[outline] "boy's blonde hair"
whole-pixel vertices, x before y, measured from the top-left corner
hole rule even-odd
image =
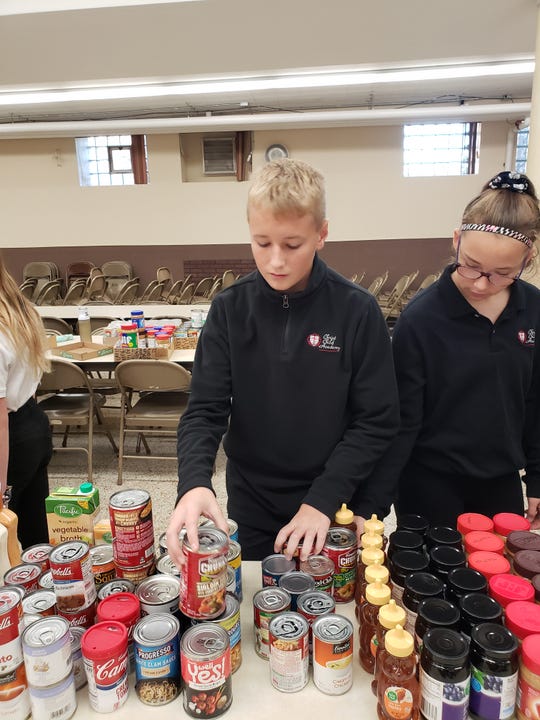
[[[306,163],[298,160],[284,159],[267,163],[256,175],[249,190],[247,207],[248,219],[250,208],[255,207],[261,207],[269,209],[276,215],[283,215],[294,214],[298,216],[309,214],[313,216],[317,230],[321,228],[326,218],[326,208],[324,178],[319,172]]]

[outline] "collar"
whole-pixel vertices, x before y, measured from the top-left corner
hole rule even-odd
[[[442,297],[443,302],[451,317],[458,317],[478,314],[478,312],[465,298],[461,293],[453,281],[451,275],[455,268],[454,264],[446,267],[441,276],[438,282],[439,291]],[[510,297],[503,314],[524,310],[526,306],[525,295],[525,289],[522,281],[517,279],[510,287]]]
[[[312,269],[306,289],[299,292],[291,293],[275,291],[264,279],[257,270],[256,277],[257,286],[267,298],[275,302],[282,303],[285,295],[289,301],[297,302],[309,296],[317,290],[325,279],[327,275],[327,266],[316,253],[314,259]]]

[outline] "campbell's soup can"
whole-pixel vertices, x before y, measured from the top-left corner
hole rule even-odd
[[[58,610],[58,615],[65,618],[71,627],[87,628],[94,624],[96,613],[96,608],[97,604],[95,601],[87,607],[74,612],[70,612]]]
[[[312,626],[313,650],[313,679],[317,688],[326,694],[335,695],[343,694],[351,688],[353,679],[353,626],[350,620],[342,616],[333,614],[322,616],[314,620]]]
[[[49,570],[43,573],[40,577],[38,581],[39,587],[45,589],[50,589],[54,590],[54,584],[51,571]]]
[[[278,553],[264,557],[261,562],[262,576],[262,583],[263,587],[270,586],[278,586],[280,577],[290,571],[296,570],[297,566],[295,558],[288,560],[284,554]]]
[[[184,686],[183,706],[186,713],[195,718],[215,717],[221,715],[230,707],[232,700],[231,661],[229,635],[222,627],[213,623],[201,623],[186,630],[182,637],[180,646],[181,654],[181,669]]]
[[[226,607],[224,612],[219,616],[209,621],[205,621],[191,620],[193,626],[202,622],[209,622],[217,624],[227,631],[229,636],[229,640],[231,655],[231,672],[234,673],[240,666],[242,661],[241,644],[240,602],[234,594],[226,593]]]
[[[113,542],[114,561],[117,567],[133,568],[146,565],[154,560],[154,531],[152,515],[152,504],[150,495],[147,491],[138,489],[116,491],[109,499],[109,512]]]
[[[132,581],[122,578],[116,578],[108,582],[101,586],[98,591],[98,600],[102,600],[109,595],[120,592],[135,592],[136,586]]]
[[[154,573],[155,565],[154,558],[147,563],[134,567],[127,567],[116,565],[116,578],[129,581],[135,585],[137,585],[146,578],[150,576]]]
[[[67,677],[52,686],[40,687],[29,686],[30,701],[32,713],[32,720],[69,720],[74,714],[77,707],[76,692],[75,684],[73,674],[70,673]]]
[[[113,549],[111,545],[106,544],[102,544],[90,548],[90,552],[92,560],[92,570],[96,587],[98,589],[107,582],[111,581],[115,578],[116,574],[115,566],[113,558]]]
[[[282,692],[296,692],[302,689],[307,684],[309,677],[309,625],[307,619],[296,612],[284,612],[275,616],[269,623],[270,673],[272,686]]]
[[[23,662],[22,644],[19,631],[19,625],[23,616],[22,601],[24,589],[13,586],[2,586],[0,590],[0,676],[6,675],[16,670]]]
[[[128,632],[124,624],[116,621],[104,621],[96,624],[89,628],[82,637],[81,644],[82,653],[88,684],[89,702],[94,711],[104,713],[114,712],[124,704],[128,695]]]
[[[333,580],[335,569],[334,563],[330,557],[323,555],[313,555],[308,557],[306,561],[301,561],[299,567],[300,571],[312,576],[315,582],[315,589],[332,595],[333,587]]]
[[[24,563],[15,566],[6,571],[4,575],[4,585],[16,585],[22,587],[26,593],[30,592],[39,588],[39,578],[42,572],[40,564],[34,563]]]
[[[43,573],[49,571],[49,556],[53,546],[47,543],[41,543],[29,547],[21,553],[21,559],[23,563],[33,563],[41,565],[41,572]]]
[[[170,702],[178,696],[181,687],[180,668],[179,634],[180,624],[177,618],[168,613],[155,613],[141,619],[135,626],[133,636],[136,681],[135,690],[140,701],[148,705],[162,705]]]
[[[128,647],[129,669],[133,668],[133,630],[136,624],[141,619],[141,608],[139,598],[133,593],[115,593],[105,598],[97,604],[96,622],[111,621],[117,621],[122,623],[126,627],[128,634]]]
[[[358,548],[356,535],[351,529],[334,527],[329,530],[322,553],[333,561],[335,568],[333,584],[333,596],[337,603],[350,602],[354,597],[356,582],[357,552]]]
[[[282,612],[290,610],[291,604],[291,596],[287,591],[282,588],[271,586],[261,588],[253,597],[254,626],[255,644],[255,649],[258,655],[264,659],[269,660],[269,640],[268,627],[270,622],[273,617]]]
[[[170,575],[154,575],[142,581],[137,587],[135,592],[140,602],[141,616],[157,613],[170,613],[174,614],[178,612],[179,605],[180,581],[178,577]]]
[[[40,588],[31,592],[24,596],[22,601],[23,611],[24,614],[37,614],[41,616],[50,616],[56,614],[56,596],[53,590],[48,590]]]
[[[68,621],[61,617],[55,616],[53,617],[44,617],[28,626],[24,631],[22,635],[23,654],[28,682],[30,686],[42,688],[58,683],[72,672],[72,663],[71,640]]]
[[[57,607],[59,614],[63,612],[74,613],[92,605],[96,599],[96,591],[92,569],[92,563],[88,544],[82,541],[66,541],[54,547],[49,556],[50,565],[57,602]]]
[[[199,548],[196,552],[192,548],[186,535],[184,538],[181,547],[185,560],[184,568],[180,578],[180,609],[186,616],[197,619],[211,619],[221,615],[225,608],[225,596],[227,580],[227,556],[229,541],[225,533],[216,528],[203,526],[198,529]]]
[[[0,674],[0,717],[3,720],[26,720],[30,715],[31,710],[30,703],[30,698],[24,663],[21,662],[18,666],[9,672]]]

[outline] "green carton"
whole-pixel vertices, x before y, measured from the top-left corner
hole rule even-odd
[[[90,545],[94,545],[94,525],[100,509],[99,490],[90,483],[84,483],[78,487],[58,487],[45,499],[49,538],[49,542],[54,545],[70,540],[82,540]]]

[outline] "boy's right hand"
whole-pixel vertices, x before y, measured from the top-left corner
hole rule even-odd
[[[218,528],[222,530],[228,535],[228,525],[212,490],[204,487],[198,487],[189,491],[181,498],[171,516],[166,534],[167,542],[167,550],[175,565],[181,570],[184,563],[184,557],[182,553],[179,538],[180,531],[185,527],[190,545],[194,550],[198,550],[198,531],[199,519],[202,515],[212,520]]]

